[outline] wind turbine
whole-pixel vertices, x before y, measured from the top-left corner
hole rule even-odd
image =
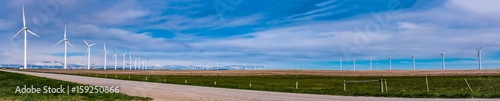
[[[71,45],[66,36],[66,31],[67,33],[66,26],[65,24],[64,34],[64,38],[60,41],[57,43],[56,44],[56,45],[64,41],[65,42],[64,49],[64,67],[62,68],[67,69],[67,47],[68,43],[71,47],[75,47]]]
[[[134,61],[134,70],[137,70],[137,58],[134,56],[133,55]]]
[[[482,64],[481,51],[482,47],[478,48],[475,49],[478,51],[479,66],[479,70],[483,69],[482,68]]]
[[[90,52],[92,46],[96,44],[95,43],[89,44],[86,42],[87,41],[83,39],[83,40],[87,46],[87,53],[86,51],[88,58],[88,63],[87,67],[88,65],[87,69],[90,69],[90,54],[91,50]]]
[[[114,53],[112,59],[113,57],[115,61],[114,65],[114,69],[117,70],[117,53],[113,47],[113,51]]]
[[[342,70],[342,58],[340,58],[340,70]]]
[[[145,64],[146,60],[144,57],[142,60],[142,64],[143,70],[146,70],[145,66],[146,68]]]
[[[132,57],[130,53],[129,54],[129,70],[132,70]]]
[[[141,58],[139,56],[137,59],[137,64],[138,62],[137,66],[138,70],[141,70],[142,69],[141,64]]]
[[[389,69],[392,70],[392,60],[391,53],[395,51],[389,51]]]
[[[144,66],[144,70],[147,70],[147,59],[144,59],[144,63],[143,61]]]
[[[356,60],[353,56],[353,68],[355,72],[356,69]]]
[[[39,36],[30,30],[29,29],[26,25],[26,22],[24,8],[24,4],[22,5],[23,21],[23,27],[20,31],[19,30],[17,34],[15,34],[11,40],[12,40],[23,31],[24,31],[24,69],[27,69],[27,32],[28,32],[33,35],[37,37],[39,37]]]
[[[442,69],[445,70],[445,56],[444,49],[441,54],[442,58]]]
[[[107,51],[105,41],[104,44],[103,53],[102,51],[100,55],[102,55],[104,52],[104,70],[106,70],[107,66],[107,54],[111,54]]]
[[[123,63],[122,61],[123,65],[122,63],[122,69],[125,70],[126,64],[126,55],[127,51],[125,51],[123,55]]]
[[[415,59],[415,55],[416,54],[412,53],[413,66],[413,70],[416,70],[416,64]]]
[[[370,70],[372,70],[372,57],[369,58],[370,62]]]

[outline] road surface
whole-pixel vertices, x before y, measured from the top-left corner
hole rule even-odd
[[[498,99],[439,99],[417,98],[399,98],[377,97],[366,97],[344,96],[322,95],[289,93],[246,90],[219,88],[180,85],[133,81],[121,80],[101,78],[78,76],[58,74],[40,73],[19,71],[7,70],[0,70],[4,71],[25,74],[37,76],[84,84],[102,86],[120,86],[120,92],[130,95],[137,96],[150,97],[157,101],[451,101],[449,100],[458,101],[498,101]]]

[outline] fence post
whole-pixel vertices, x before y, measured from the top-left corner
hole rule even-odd
[[[250,88],[252,87],[252,83],[249,84]]]
[[[298,80],[296,83],[296,89],[298,89]]]
[[[470,91],[473,92],[473,91],[470,86],[466,79],[464,77],[464,80],[466,83]]]
[[[427,92],[429,92],[428,77],[426,77],[426,84]]]
[[[383,79],[378,80],[380,81],[380,87],[382,94],[384,92],[383,81]]]
[[[130,75],[129,74],[128,79],[130,79]]]
[[[186,79],[185,81],[186,85],[188,81]]]
[[[346,91],[346,84],[345,79],[343,83],[344,87],[344,91]]]
[[[217,83],[218,82],[214,81],[214,85],[217,85]]]
[[[386,81],[388,80],[384,79],[385,90],[386,94],[388,91],[387,82]]]
[[[145,77],[147,82],[148,79],[147,76]]]

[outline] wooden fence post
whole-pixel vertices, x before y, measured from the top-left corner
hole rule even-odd
[[[388,80],[384,79],[385,90],[386,94],[388,91],[387,82],[386,81]]]
[[[428,77],[426,77],[426,84],[427,92],[429,92],[429,86],[428,81]]]
[[[380,81],[380,87],[382,94],[384,92],[383,81],[383,79],[378,80]]]
[[[298,80],[296,83],[296,89],[298,89]]]
[[[345,79],[343,83],[344,87],[344,91],[346,91],[346,84]]]

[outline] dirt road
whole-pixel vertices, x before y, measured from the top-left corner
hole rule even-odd
[[[31,75],[56,79],[66,81],[92,85],[107,86],[120,86],[120,92],[130,95],[150,97],[159,101],[447,101],[451,100],[456,101],[485,101],[489,100],[496,101],[499,99],[433,99],[411,98],[398,98],[376,97],[364,97],[342,96],[322,95],[304,94],[300,94],[276,92],[255,91],[249,90],[243,90],[219,88],[202,87],[181,85],[167,84],[144,82],[120,80],[79,76],[56,74],[43,73],[27,72],[23,71],[1,70],[3,71],[26,74]]]

